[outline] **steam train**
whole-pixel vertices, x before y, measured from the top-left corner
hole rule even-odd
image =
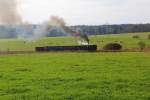
[[[90,51],[90,52],[98,50],[97,49],[97,45],[82,45],[80,46],[49,46],[41,47],[37,47],[34,49],[38,52],[44,52],[57,51]]]

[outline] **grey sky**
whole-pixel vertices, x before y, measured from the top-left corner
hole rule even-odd
[[[53,15],[59,16],[65,19],[69,26],[70,25],[77,25],[87,24],[91,25],[106,24],[113,24],[132,23],[149,23],[150,21],[150,0],[18,0],[19,4],[19,5],[18,9],[20,13],[24,20],[24,21],[28,21],[32,23],[40,23],[44,21],[44,20],[48,20],[49,17]]]

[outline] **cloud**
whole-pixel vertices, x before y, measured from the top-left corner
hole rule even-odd
[[[150,6],[150,0],[19,0],[20,4],[20,12],[24,19],[34,23],[39,23],[49,18],[49,16],[54,15],[60,16],[64,18],[68,24],[74,25],[75,24],[103,24],[108,23],[112,24],[131,23],[146,23],[150,22],[150,10],[149,12]]]

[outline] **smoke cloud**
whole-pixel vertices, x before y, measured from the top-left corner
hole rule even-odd
[[[39,26],[34,30],[33,35],[27,40],[34,41],[47,36],[48,32],[49,32],[54,28],[52,27],[56,27],[61,29],[66,26],[65,25],[65,24],[64,20],[56,16],[52,16],[50,19],[50,20],[43,22],[42,25]]]
[[[22,19],[20,15],[18,14],[17,9],[17,1],[15,0],[0,0],[0,24],[10,25],[15,24],[20,24],[22,21]]]
[[[22,22],[22,18],[21,17],[17,11],[17,1],[15,0],[0,0],[0,24],[6,25],[10,25],[13,28],[15,28],[17,35],[17,36],[19,39],[23,39],[29,41],[34,41],[47,36],[47,35],[54,27],[59,29],[64,31],[62,32],[65,33],[69,33],[69,35],[76,36],[77,36],[87,41],[87,45],[89,43],[88,39],[85,38],[88,38],[84,36],[79,33],[79,32],[71,30],[71,29],[67,27],[65,21],[61,18],[57,16],[53,16],[47,21],[43,23],[34,29],[33,30],[32,24],[27,24]],[[18,25],[19,23],[19,27]]]
[[[34,41],[42,38],[47,36],[47,34],[53,30],[55,28],[59,29],[60,30],[64,33],[68,33],[71,31],[67,32],[69,30],[66,28],[66,24],[65,21],[61,18],[57,16],[51,16],[50,19],[44,22],[39,26],[35,28],[32,34],[33,35],[29,37],[31,38],[27,38],[27,40],[32,41]],[[65,34],[68,35],[70,34]]]
[[[74,31],[66,26],[66,25],[65,21],[61,18],[57,16],[52,16],[49,21],[47,21],[41,25],[41,26],[36,29],[35,30],[33,34],[33,36],[28,40],[36,40],[46,36],[48,32],[49,32],[54,28],[52,27],[56,27],[62,30],[64,31],[62,32],[69,34],[67,35],[75,36],[80,38],[80,42],[77,42],[82,45],[87,45],[89,44],[89,40],[87,35],[85,34],[81,34],[78,32],[76,31],[78,30]]]

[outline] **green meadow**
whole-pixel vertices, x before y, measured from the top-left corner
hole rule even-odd
[[[0,56],[0,100],[149,100],[150,98],[150,53],[137,53],[139,52],[133,53],[128,52],[124,53],[47,53],[37,54],[39,53],[32,54],[6,55]]]
[[[18,39],[0,39],[0,51],[34,51],[34,48],[37,46],[52,46],[72,45],[78,45],[77,41],[78,39],[74,37],[52,37],[48,38],[44,38],[37,41],[33,41],[31,42],[25,41]],[[105,44],[110,43],[120,43],[123,47],[124,50],[129,49],[137,49],[139,48],[138,43],[142,41],[143,42],[144,42],[149,49],[150,45],[150,39],[148,39],[148,36],[150,33],[127,33],[129,34],[125,34],[109,35],[92,36],[88,37],[90,38],[90,44],[94,44],[98,45],[98,49],[102,49]],[[134,35],[138,35],[140,37],[138,38],[133,38]]]
[[[27,54],[12,54],[0,55],[0,100],[150,100],[150,52],[58,52],[36,53]],[[39,46],[54,45],[77,45],[76,38],[64,37],[59,38],[45,38],[35,42],[26,42],[21,40],[11,39],[0,39],[0,51],[34,51],[34,47]],[[138,48],[138,42],[143,41],[148,49],[150,45],[150,40],[147,39],[147,35],[150,33],[136,33],[140,38],[133,38],[133,34],[126,34],[94,36],[90,36],[91,44],[98,44],[98,49],[102,49],[103,46],[108,43],[113,42],[121,43],[124,49]]]

